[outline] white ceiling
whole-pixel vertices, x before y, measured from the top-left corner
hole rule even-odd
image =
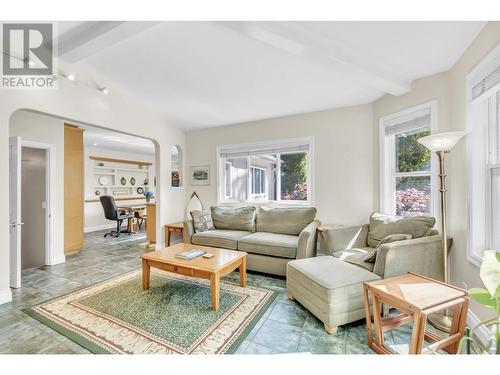
[[[85,129],[84,134],[84,145],[88,146],[101,148],[124,152],[151,155],[155,155],[155,149],[153,144],[150,140],[121,133],[100,128],[80,125],[79,126]]]
[[[260,119],[368,103],[386,94],[400,95],[410,91],[412,81],[418,78],[449,70],[484,26],[485,22],[333,22],[82,22],[60,23],[60,58],[71,64],[89,64],[116,86],[128,92],[182,128],[193,129],[231,124]]]

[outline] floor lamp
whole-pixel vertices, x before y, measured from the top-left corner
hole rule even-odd
[[[445,160],[446,156],[456,144],[466,133],[461,130],[456,132],[447,132],[434,134],[418,139],[419,142],[432,152],[436,153],[439,159],[440,195],[441,232],[442,236],[443,268],[444,282],[449,283],[448,260],[448,249],[447,232],[446,228],[447,224],[446,217],[447,210],[446,205],[446,183]],[[441,313],[435,313],[429,317],[429,322],[435,327],[446,332],[450,332],[451,323],[451,319],[445,310]]]

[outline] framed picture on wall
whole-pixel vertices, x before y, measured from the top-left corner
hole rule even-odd
[[[191,166],[190,170],[191,180],[191,185],[195,186],[208,185],[210,184],[210,166],[206,165],[202,165],[204,166]]]

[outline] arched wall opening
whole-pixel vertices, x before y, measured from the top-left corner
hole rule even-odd
[[[154,158],[156,187],[155,194],[157,204],[159,208],[163,198],[162,190],[161,167],[160,146],[158,141],[139,135],[121,131],[115,129],[97,125],[31,109],[19,109],[12,113],[9,120],[9,136],[19,136],[25,145],[32,146],[36,148],[48,145],[52,146],[52,153],[50,181],[51,200],[47,203],[47,212],[51,219],[51,225],[46,227],[49,232],[47,244],[45,248],[45,264],[49,265],[64,262],[64,179],[64,124],[71,124],[87,129],[97,129],[146,140],[154,146]],[[156,242],[160,247],[163,242],[162,237],[162,226],[161,209],[156,209]],[[9,188],[9,201],[12,192]],[[12,273],[13,269],[9,269],[9,273]],[[6,249],[10,253],[11,249]]]

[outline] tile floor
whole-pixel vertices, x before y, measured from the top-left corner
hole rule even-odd
[[[48,354],[89,353],[85,349],[30,317],[22,312],[22,308],[28,307],[79,288],[84,287],[140,267],[139,255],[150,250],[138,246],[146,240],[143,232],[133,235],[122,235],[119,239],[103,238],[103,232],[95,232],[86,235],[85,246],[79,254],[67,256],[65,264],[22,270],[22,288],[12,290],[13,302],[0,305],[0,353],[41,353]],[[288,300],[286,293],[286,283],[284,278],[272,277],[259,274],[249,273],[247,282],[276,290],[281,293],[239,348],[237,353],[255,354],[260,353],[292,353],[296,352],[320,354],[352,354],[373,353],[366,343],[366,330],[363,320],[340,328],[336,335],[329,335],[324,331],[322,323],[296,302]],[[386,333],[386,342],[399,352],[406,352],[412,327],[404,326]],[[238,278],[237,274],[227,276]]]

